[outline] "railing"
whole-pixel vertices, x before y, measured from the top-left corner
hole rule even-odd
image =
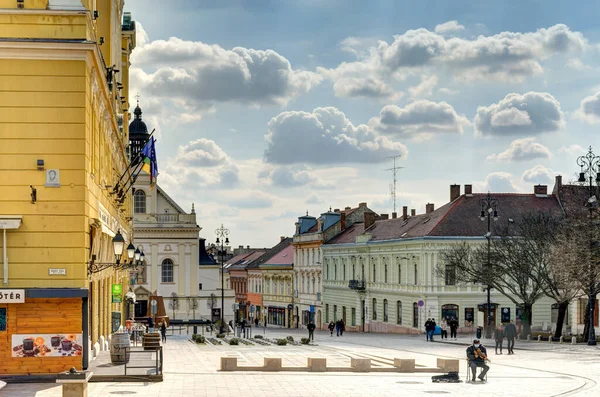
[[[162,375],[163,365],[163,354],[162,345],[151,350],[147,347],[141,350],[135,349],[133,350],[129,347],[125,348],[126,350],[126,355],[127,359],[124,366],[125,375],[127,375],[127,369],[150,369],[154,368],[155,372],[154,376],[155,375]],[[144,360],[146,362],[150,361],[154,361],[152,365],[131,365],[131,359],[132,355],[141,355],[143,354],[148,355],[150,353],[151,357]],[[152,354],[156,355],[153,360]]]
[[[364,290],[366,289],[365,282],[364,280],[350,280],[348,285],[350,289],[357,290]]]
[[[315,232],[311,233],[307,233],[293,236],[293,241],[295,242],[303,242],[318,241],[322,241],[323,239],[322,232]]]
[[[161,214],[155,214],[156,219],[158,223],[196,223],[196,218],[195,214],[178,214],[165,213]]]

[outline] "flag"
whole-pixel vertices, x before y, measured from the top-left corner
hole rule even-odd
[[[152,186],[156,183],[156,179],[158,174],[158,170],[156,157],[155,146],[155,140],[152,136],[148,141],[144,147],[141,152],[143,156],[142,164],[143,164],[141,169],[150,175],[150,185]]]

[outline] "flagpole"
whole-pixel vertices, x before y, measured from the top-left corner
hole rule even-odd
[[[135,162],[141,155],[141,150],[136,156],[136,158],[132,160],[128,167],[127,168],[120,177],[115,186],[113,190],[112,194],[115,194],[119,192],[119,186],[124,177],[128,174],[128,171],[137,166],[141,162]],[[144,147],[147,143],[151,138],[155,131],[155,129],[154,128],[150,134],[149,134],[148,138],[144,144]],[[128,180],[131,178],[132,174],[129,174],[129,176]],[[128,181],[126,181],[124,185],[126,185]]]

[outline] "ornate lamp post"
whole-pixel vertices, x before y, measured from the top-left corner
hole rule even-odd
[[[121,262],[121,258],[125,249],[125,241],[119,230],[112,240],[115,262],[96,262],[96,256],[92,254],[92,259],[87,263],[88,267],[88,273],[91,277],[92,273],[97,273],[111,267],[117,270],[133,269],[140,264],[140,258],[143,262],[144,254],[134,247],[131,242],[126,248],[127,258],[124,262]]]
[[[228,236],[230,232],[229,229],[224,228],[223,223],[222,226],[214,231],[217,236],[216,242],[217,246],[220,244],[220,248],[221,272],[221,315],[220,334],[224,333],[224,270],[224,244],[229,244]]]
[[[491,232],[491,220],[498,221],[498,213],[497,209],[498,203],[498,199],[492,198],[490,192],[488,192],[487,196],[479,201],[481,206],[480,219],[484,222],[487,218],[487,231],[486,235],[487,243],[487,267],[488,271],[491,270],[490,258],[491,242],[492,233]],[[487,317],[485,335],[486,338],[491,338],[492,330],[491,323],[492,325],[491,304],[491,287],[488,278],[487,289],[487,304],[486,311]],[[491,278],[491,273],[487,275]]]
[[[590,145],[587,155],[579,156],[576,164],[580,166],[580,173],[578,181],[583,184],[587,184],[589,196],[587,205],[589,209],[590,228],[592,227],[593,211],[598,208],[598,200],[597,195],[598,191],[598,187],[593,185],[594,179],[597,185],[600,185],[600,156],[595,156]],[[592,346],[597,344],[595,336],[594,321],[594,317],[596,293],[596,278],[594,274],[593,261],[590,261],[589,310],[589,320],[590,322],[588,338],[588,345]],[[590,237],[590,250],[594,250],[595,243]]]

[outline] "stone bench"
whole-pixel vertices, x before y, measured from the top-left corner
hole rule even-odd
[[[369,359],[357,358],[351,358],[351,367],[354,371],[355,372],[369,372],[371,368],[371,360]]]
[[[281,371],[282,367],[282,359],[280,358],[269,358],[265,357],[264,359],[264,363],[263,370],[266,371]]]
[[[459,360],[457,359],[449,359],[437,358],[437,367],[443,370],[443,371],[450,372],[450,371],[459,372]]]
[[[309,373],[310,372],[326,372],[327,370],[327,360],[324,358],[308,358],[308,364],[307,364]]]
[[[237,358],[235,357],[221,357],[221,371],[236,371],[238,367],[237,366]]]
[[[399,372],[403,372],[410,373],[415,372],[415,360],[413,359],[402,359],[394,358],[394,367],[398,369]]]

